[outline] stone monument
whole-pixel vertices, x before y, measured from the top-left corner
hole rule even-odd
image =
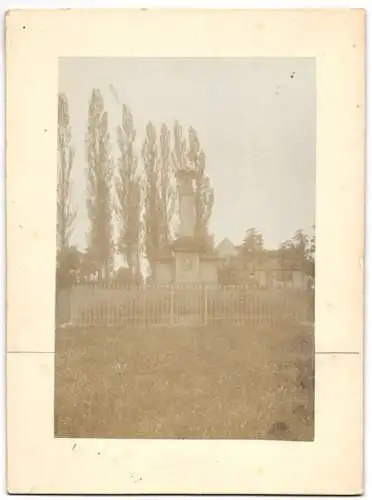
[[[194,169],[189,167],[185,167],[176,171],[176,176],[179,199],[179,225],[177,237],[171,246],[172,250],[170,255],[160,258],[157,263],[156,278],[156,283],[173,283],[206,284],[217,283],[217,276],[218,266],[220,259],[214,254],[213,249],[207,250],[202,242],[195,233],[196,225],[195,182],[200,173]]]

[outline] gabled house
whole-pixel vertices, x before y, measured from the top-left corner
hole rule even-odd
[[[224,264],[231,262],[232,258],[238,256],[238,251],[234,244],[227,238],[224,238],[217,246],[215,250],[216,254],[221,260],[221,262],[226,263]]]

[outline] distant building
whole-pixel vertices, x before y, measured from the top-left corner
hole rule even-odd
[[[225,263],[221,270],[220,275],[227,284],[244,284],[261,289],[283,289],[306,290],[311,286],[310,279],[302,269],[294,264],[283,264],[279,258],[278,253],[275,249],[274,251],[266,251],[254,258],[248,259],[241,255],[225,258]]]
[[[238,255],[238,251],[234,244],[227,238],[225,238],[217,245],[216,250],[216,255],[220,258],[222,262],[226,263],[230,262],[233,257],[237,257]]]

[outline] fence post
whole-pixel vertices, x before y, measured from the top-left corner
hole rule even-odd
[[[78,326],[77,325],[76,302],[74,286],[70,286],[72,287],[69,287],[67,293],[69,308],[69,321],[71,325],[76,326]]]
[[[207,324],[208,324],[208,285],[205,285],[204,288],[204,323]]]
[[[170,286],[170,325],[173,325],[174,323],[174,287],[172,283]]]

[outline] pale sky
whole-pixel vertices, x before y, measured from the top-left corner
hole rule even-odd
[[[73,201],[79,212],[71,242],[85,249],[88,224],[85,202],[86,183],[85,134],[87,125],[88,103],[93,88],[100,88],[108,114],[115,156],[118,156],[115,128],[120,124],[121,111],[110,89],[110,83],[116,90],[120,99],[131,109],[137,134],[137,148],[140,153],[146,123],[151,120],[158,128],[164,122],[172,129],[175,120],[179,120],[186,136],[189,125],[195,127],[206,156],[206,171],[210,177],[215,191],[215,202],[210,227],[217,243],[226,236],[237,245],[243,240],[246,229],[254,227],[263,233],[266,248],[274,248],[300,228],[309,230],[314,223],[315,194],[316,122],[316,86],[315,59],[307,58],[194,58],[190,59],[156,58],[61,58],[59,69],[59,91],[66,93],[69,104],[73,142],[76,151],[73,179]]]

